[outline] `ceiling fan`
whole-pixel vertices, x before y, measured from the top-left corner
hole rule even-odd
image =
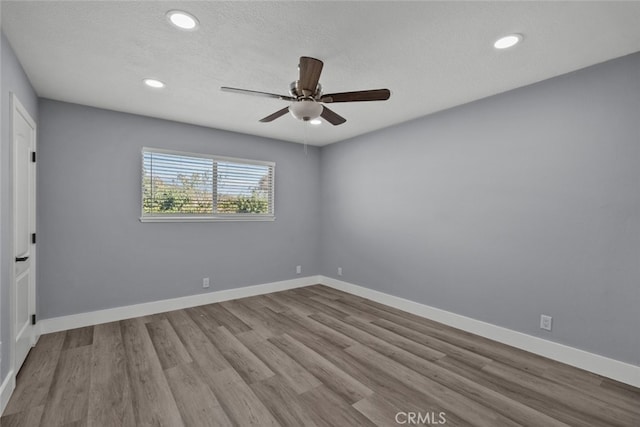
[[[340,125],[347,120],[322,104],[342,102],[381,101],[389,99],[390,95],[389,89],[381,89],[324,94],[319,80],[323,65],[322,61],[314,58],[302,56],[299,62],[299,80],[292,82],[289,89],[290,96],[229,87],[221,87],[222,91],[239,93],[278,99],[291,102],[290,105],[260,120],[260,122],[270,122],[290,112],[294,118],[304,121],[309,121],[321,117],[333,125]]]

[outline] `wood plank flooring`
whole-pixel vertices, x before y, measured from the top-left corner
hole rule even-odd
[[[1,427],[114,426],[396,426],[414,419],[413,424],[463,426],[640,426],[640,390],[374,302],[319,285],[61,332],[42,336],[30,353],[17,379],[16,389],[0,421]]]

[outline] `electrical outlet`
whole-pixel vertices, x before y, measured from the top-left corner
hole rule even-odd
[[[338,267],[337,272],[338,276],[342,276],[343,272],[342,271],[342,267]]]
[[[552,327],[552,317],[547,315],[541,315],[540,318],[540,328],[549,331],[551,331]]]
[[[302,270],[301,265],[297,265],[299,266],[296,266],[296,274],[301,274]]]
[[[203,288],[209,288],[210,286],[210,279],[208,277],[204,277],[206,278],[203,278],[202,285]]]

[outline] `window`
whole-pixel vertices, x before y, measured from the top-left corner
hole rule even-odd
[[[200,154],[185,153],[144,147],[142,151],[142,215],[140,219],[144,222],[181,221],[254,220],[274,220],[274,175],[275,163],[269,162],[220,157]]]

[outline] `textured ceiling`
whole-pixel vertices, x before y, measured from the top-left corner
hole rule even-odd
[[[43,1],[2,1],[2,27],[39,96],[48,98],[285,140],[321,146],[568,72],[640,50],[640,2],[275,2]],[[259,119],[288,105],[283,101],[220,92],[220,85],[287,94],[289,82],[296,80],[298,56],[317,57],[326,63],[320,80],[325,93],[388,87],[393,92],[389,102],[335,104],[330,107],[349,121],[335,128],[326,122],[319,126],[306,125],[287,115],[271,123],[258,123]],[[201,27],[195,32],[180,31],[169,25],[164,13],[171,9],[181,9],[196,15]],[[524,34],[524,42],[515,48],[497,52],[492,45],[496,37],[515,32]],[[140,83],[145,77],[153,77],[168,83],[165,90],[150,90]]]

